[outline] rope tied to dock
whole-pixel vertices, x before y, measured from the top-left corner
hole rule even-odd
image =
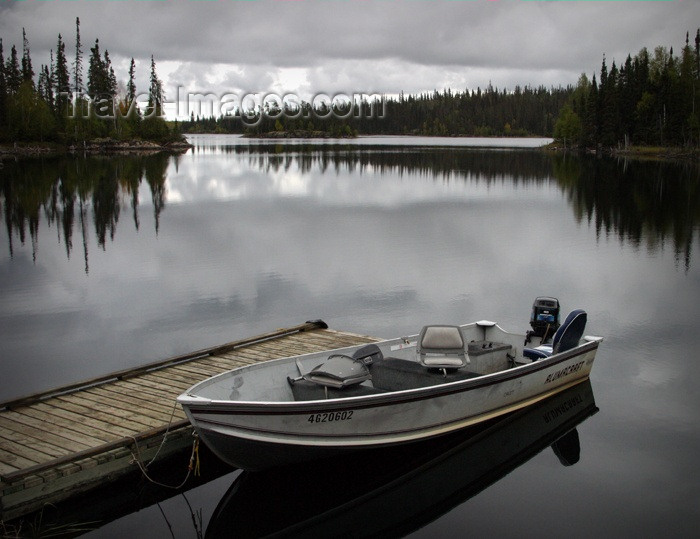
[[[175,486],[162,483],[151,478],[148,472],[148,468],[156,459],[160,453],[165,443],[171,428],[177,405],[177,400],[174,404],[170,419],[162,440],[155,454],[148,463],[144,464],[141,454],[137,439],[131,435],[135,451],[130,448],[132,456],[131,463],[137,465],[145,478],[153,484],[166,488],[177,490],[183,487],[186,483],[193,471],[196,477],[200,476],[199,438],[194,430],[192,434],[194,438],[186,476],[180,484]]]
[[[152,459],[148,464],[144,464],[142,460],[137,440],[133,438],[135,448],[136,452],[130,449],[132,456],[131,464],[136,464],[146,479],[155,485],[174,490],[178,490],[186,484],[193,471],[195,476],[200,476],[199,441],[199,436],[193,431],[193,441],[191,454],[189,459],[188,470],[186,475],[182,482],[178,485],[167,485],[152,478],[149,474],[147,469],[154,459]]]

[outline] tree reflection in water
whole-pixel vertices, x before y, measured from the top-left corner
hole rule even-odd
[[[617,236],[620,241],[637,247],[644,245],[652,252],[672,243],[677,262],[690,269],[693,242],[697,241],[700,218],[700,167],[694,164],[653,161],[634,161],[558,155],[552,156],[536,151],[400,146],[287,144],[279,143],[195,148],[194,153],[212,152],[235,156],[254,169],[266,173],[282,173],[293,168],[302,175],[317,170],[323,173],[344,171],[375,176],[412,174],[440,181],[522,185],[555,185],[564,192],[578,221],[594,224],[598,237]],[[12,258],[14,237],[24,245],[29,235],[35,260],[41,214],[50,226],[60,223],[59,240],[64,242],[67,256],[72,256],[74,229],[80,229],[87,273],[88,269],[88,216],[91,211],[98,246],[105,250],[108,238],[113,242],[124,200],[129,200],[135,228],[139,228],[139,189],[144,179],[150,188],[156,233],[160,226],[160,215],[165,208],[167,172],[170,161],[181,157],[159,154],[147,156],[126,156],[79,159],[47,159],[6,163],[0,174],[2,205]]]
[[[8,237],[9,253],[13,257],[13,241],[16,236],[23,245],[27,240],[27,230],[31,239],[33,257],[36,261],[39,225],[42,214],[49,226],[57,225],[59,232],[59,241],[63,241],[68,258],[72,255],[74,230],[78,229],[81,236],[86,274],[89,270],[88,255],[88,226],[90,208],[98,246],[106,250],[107,239],[114,240],[124,199],[129,199],[135,228],[139,228],[139,187],[144,179],[148,185],[152,196],[156,233],[159,227],[159,217],[165,206],[165,187],[170,156],[160,154],[144,156],[95,157],[83,159],[47,159],[5,163],[1,176],[2,207]]]

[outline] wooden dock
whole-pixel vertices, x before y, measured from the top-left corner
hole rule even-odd
[[[0,512],[2,520],[9,520],[39,509],[45,504],[59,501],[101,485],[135,469],[134,454],[146,463],[158,452],[158,459],[193,445],[193,431],[180,406],[176,406],[176,397],[196,382],[237,367],[287,356],[322,351],[375,341],[372,337],[331,330],[321,321],[314,321],[172,358],[139,368],[119,372],[84,382],[0,404]]]

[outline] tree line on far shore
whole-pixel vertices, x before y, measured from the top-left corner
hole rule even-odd
[[[151,56],[150,85],[148,89],[148,104],[144,111],[138,109],[135,79],[135,60],[131,59],[128,82],[125,86],[117,81],[108,50],[101,51],[98,38],[89,50],[86,75],[84,69],[83,47],[80,35],[80,19],[76,17],[75,53],[70,64],[62,34],[58,35],[56,49],[51,51],[49,65],[41,65],[37,74],[33,66],[27,34],[23,28],[21,54],[13,44],[6,57],[0,38],[0,142],[51,142],[70,144],[107,137],[119,140],[141,139],[166,142],[180,137],[169,128],[162,115],[164,96],[162,82],[157,78],[155,62]]]
[[[331,136],[366,135],[476,136],[480,137],[503,136],[551,136],[558,113],[571,96],[572,88],[516,87],[514,92],[489,86],[484,89],[478,88],[473,91],[455,92],[449,89],[412,95],[400,94],[396,97],[380,96],[365,96],[353,102],[341,101],[334,103],[322,102],[315,106],[303,101],[300,106],[262,107],[252,116],[238,110],[228,114],[204,117],[193,115],[179,124],[183,133],[243,133],[252,135],[279,132],[303,133],[322,132]]]
[[[639,145],[700,147],[700,28],[696,33],[693,47],[688,33],[680,55],[661,45],[651,53],[645,48],[618,67],[614,59],[609,69],[604,55],[599,77],[582,74],[575,86],[545,88],[517,87],[512,91],[491,86],[458,92],[449,89],[413,95],[371,97],[374,101],[287,105],[264,105],[251,112],[238,109],[223,115],[202,117],[191,114],[189,119],[170,126],[163,118],[164,91],[152,56],[146,109],[139,111],[135,81],[135,61],[131,59],[127,85],[118,83],[107,49],[102,53],[98,39],[90,49],[85,79],[79,21],[77,17],[74,60],[69,64],[65,44],[60,33],[48,65],[42,65],[36,75],[32,64],[28,38],[23,28],[21,55],[14,44],[6,58],[0,38],[0,142],[29,141],[72,143],[106,137],[122,140],[138,138],[157,141],[178,140],[182,133],[318,134],[329,136],[352,136],[358,134],[445,136],[552,136],[568,147],[605,148]]]
[[[326,102],[314,109],[309,103],[302,103],[301,109],[263,110],[253,119],[234,114],[204,117],[192,115],[189,120],[181,123],[181,131],[189,133],[239,133],[258,134],[274,132],[322,131],[332,136],[351,134],[372,134],[447,136],[551,136],[569,147],[600,148],[635,145],[684,146],[697,147],[700,143],[700,28],[696,34],[693,48],[688,35],[680,56],[660,45],[650,54],[645,47],[633,58],[630,54],[619,68],[613,59],[610,69],[604,56],[599,78],[582,75],[575,86],[545,88],[517,87],[512,91],[492,87],[461,92],[446,90],[407,96],[402,93],[396,98],[384,97],[382,103],[365,101],[338,106],[330,111]],[[383,115],[375,114],[383,106]]]

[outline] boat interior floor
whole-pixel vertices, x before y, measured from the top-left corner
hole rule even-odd
[[[434,369],[428,368],[416,362],[388,357],[373,363],[370,367],[373,386],[391,391],[396,391],[420,388],[472,378],[480,376],[479,374],[471,372],[462,368],[458,369]]]
[[[371,375],[371,384],[367,382],[361,384],[340,388],[327,387],[309,380],[301,380],[295,381],[291,388],[296,401],[342,398],[361,396],[426,387],[473,378],[481,375],[464,369],[430,369],[416,362],[397,358],[388,357],[374,361],[369,367]]]

